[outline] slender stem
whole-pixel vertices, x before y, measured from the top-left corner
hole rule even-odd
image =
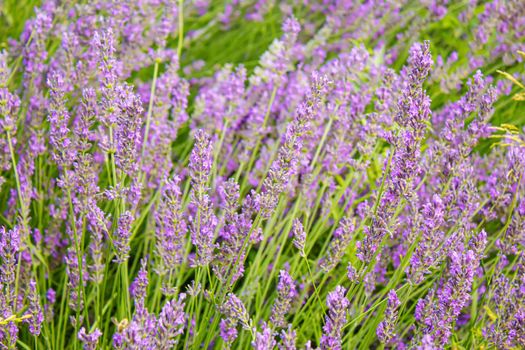
[[[316,285],[314,276],[313,276],[309,262],[307,257],[305,253],[304,255],[304,250],[302,255],[306,263],[307,269],[308,270],[311,282],[314,288],[315,293],[321,309],[324,307],[321,299]]]
[[[146,147],[147,143],[148,143],[149,133],[153,108],[155,97],[156,86],[159,68],[160,61],[156,58],[154,66],[153,78],[151,86],[150,95],[147,114],[146,119],[145,131],[143,140],[142,144],[141,157],[141,164],[143,164]]]
[[[178,5],[178,37],[177,54],[180,63],[180,59],[182,50],[184,34],[184,13],[183,0],[179,0]]]

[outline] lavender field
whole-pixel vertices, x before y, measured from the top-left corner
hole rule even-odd
[[[521,0],[285,0],[93,0],[2,0],[0,10],[0,349],[282,349],[454,349],[525,349],[525,2]]]

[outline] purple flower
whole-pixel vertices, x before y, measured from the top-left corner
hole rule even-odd
[[[133,218],[131,212],[127,211],[119,216],[117,230],[116,234],[114,238],[114,242],[116,257],[115,261],[119,263],[125,263],[129,257],[130,245],[131,233],[131,229]]]
[[[0,266],[0,280],[6,287],[5,293],[6,293],[7,304],[14,301],[15,294],[14,286],[16,275],[15,267],[17,263],[17,256],[20,249],[20,232],[17,226],[7,232],[3,225],[0,229],[0,256],[2,259],[2,263]]]
[[[414,44],[411,48],[406,73],[407,79],[406,86],[402,93],[402,97],[398,104],[399,110],[396,120],[402,127],[409,127],[413,130],[416,139],[420,139],[424,136],[424,132],[426,128],[426,122],[430,117],[430,100],[423,90],[422,86],[430,71],[433,61],[430,53],[429,42],[425,41],[422,45],[418,43]]]
[[[184,311],[184,306],[185,294],[180,294],[178,302],[174,300],[166,302],[161,311],[158,321],[158,332],[157,336],[158,340],[157,345],[159,349],[172,349],[177,344],[176,337],[183,333],[186,322],[186,315]]]
[[[117,86],[116,91],[118,102],[118,108],[120,112],[117,119],[116,128],[114,137],[116,141],[115,154],[116,165],[128,176],[133,177],[138,169],[139,157],[139,151],[142,145],[142,119],[143,107],[139,97],[133,92],[133,88],[128,85],[125,84]]]
[[[127,327],[117,330],[113,337],[113,343],[115,348],[120,349],[127,349],[131,347],[136,347],[142,349],[155,349],[159,340],[157,337],[159,330],[159,323],[155,316],[149,313],[146,307],[147,288],[149,284],[146,259],[142,259],[140,269],[137,276],[130,287],[131,294],[134,298],[135,310],[134,314]],[[168,335],[168,339],[164,338],[161,341],[171,341]]]
[[[271,350],[275,347],[276,343],[273,335],[272,330],[267,323],[263,323],[262,328],[262,332],[257,332],[253,341],[252,345],[255,350]]]
[[[91,202],[87,216],[91,233],[91,238],[89,248],[91,259],[91,263],[88,267],[90,272],[90,279],[96,284],[102,283],[104,276],[104,259],[103,255],[104,243],[104,239],[109,236],[108,229],[109,225],[109,221],[101,209],[95,203]]]
[[[208,185],[212,163],[212,145],[209,136],[202,130],[198,130],[195,135],[195,145],[190,156],[189,168],[190,172],[192,189],[191,192],[191,203],[194,208],[194,215],[191,226],[191,235],[192,243],[196,246],[197,250],[196,259],[195,263],[199,266],[205,266],[209,264],[213,258],[213,252],[215,247],[214,238],[217,222],[208,193]]]
[[[349,261],[347,268],[347,276],[351,283],[359,283],[359,274],[355,267]]]
[[[440,262],[442,258],[439,247],[443,243],[444,235],[441,228],[444,224],[445,206],[439,195],[433,194],[432,201],[423,205],[422,212],[422,218],[419,230],[421,233],[421,238],[411,258],[410,265],[408,269],[409,276],[412,283],[420,283],[431,267]]]
[[[352,235],[354,232],[355,224],[355,220],[351,218],[345,217],[341,221],[339,226],[333,234],[333,238],[331,242],[326,259],[322,262],[321,267],[327,272],[333,269],[341,260],[345,253],[346,249],[350,243],[352,239]]]
[[[232,293],[229,293],[225,302],[219,309],[224,316],[220,323],[220,335],[224,342],[229,346],[237,337],[237,325],[239,324],[246,330],[252,330],[252,322],[242,301]]]
[[[20,100],[18,96],[9,92],[7,85],[10,72],[7,63],[7,53],[4,51],[0,51],[0,127],[6,132],[8,132],[13,135],[16,134],[16,122],[18,118],[18,110],[20,106]]]
[[[248,210],[242,213],[238,213],[239,207],[239,186],[234,178],[229,178],[219,189],[220,193],[223,198],[223,203],[222,207],[224,214],[222,230],[219,232],[220,244],[216,258],[214,262],[213,269],[216,275],[221,281],[226,282],[231,274],[231,279],[230,283],[234,283],[237,279],[241,277],[244,271],[244,266],[239,261],[243,261],[245,255],[242,251],[243,245],[246,239],[246,235],[251,228],[251,211]]]
[[[92,331],[89,333],[87,333],[85,328],[83,327],[79,330],[78,334],[78,338],[83,344],[83,349],[86,350],[96,350],[98,345],[98,341],[101,336],[102,336],[102,332],[97,328],[96,328]]]
[[[286,324],[285,319],[286,314],[289,312],[292,303],[297,294],[295,283],[292,278],[286,270],[281,270],[279,274],[279,281],[277,285],[277,290],[278,296],[273,305],[270,320],[274,326],[283,328]]]
[[[50,142],[54,149],[53,159],[59,167],[68,167],[72,165],[76,158],[76,150],[72,141],[68,124],[69,124],[70,116],[66,106],[64,77],[59,72],[51,72],[47,83],[49,87],[49,92],[51,100],[49,106],[49,112],[48,119],[50,126]]]
[[[387,306],[385,311],[384,318],[379,324],[376,332],[379,339],[383,343],[388,343],[395,335],[395,325],[398,316],[397,312],[397,308],[400,306],[400,302],[395,291],[390,289],[388,296]]]
[[[66,264],[66,272],[68,276],[68,285],[70,292],[70,296],[69,300],[70,306],[73,310],[82,310],[84,307],[84,298],[83,291],[89,277],[86,267],[87,266],[84,255],[80,260],[75,247],[71,246],[67,250],[67,254],[64,259]],[[81,266],[78,266],[80,262]]]
[[[311,120],[315,117],[320,106],[321,100],[325,90],[329,83],[327,77],[314,74],[312,78],[310,92],[304,102],[300,103],[295,112],[294,119],[288,125],[283,143],[279,148],[277,158],[271,165],[268,175],[263,182],[262,191],[257,194],[256,200],[260,207],[262,216],[266,219],[272,214],[278,203],[279,197],[285,190],[292,177],[296,172],[298,157],[299,153],[303,147],[302,140],[305,135],[311,128]]]
[[[155,215],[155,219],[157,224],[156,236],[156,250],[159,260],[157,267],[157,272],[162,276],[171,271],[182,262],[184,255],[184,239],[187,231],[187,227],[185,217],[182,208],[181,198],[182,194],[179,185],[181,180],[178,176],[174,176],[173,178],[167,181],[162,190],[162,195],[160,203]]]
[[[134,297],[134,301],[137,309],[141,313],[145,308],[145,303],[147,295],[147,288],[149,283],[148,276],[147,265],[147,261],[145,258],[141,260],[141,266],[136,278],[131,285],[130,288],[131,295]]]
[[[285,329],[281,330],[280,337],[281,341],[278,345],[279,350],[295,350],[296,348],[296,341],[297,335],[295,329],[294,331],[291,324],[289,324],[287,329]]]
[[[98,60],[100,78],[102,86],[102,93],[103,97],[102,106],[102,113],[99,117],[101,122],[108,126],[117,123],[117,115],[118,111],[116,103],[117,103],[117,94],[116,90],[118,81],[119,71],[119,63],[115,58],[114,34],[111,28],[102,33],[96,32],[93,39],[93,44]]]
[[[323,327],[323,334],[321,338],[320,348],[324,350],[330,349],[337,350],[342,350],[342,331],[347,321],[347,310],[350,304],[350,303],[346,297],[346,289],[341,286],[337,286],[336,289],[328,294],[327,299],[328,313],[325,319],[325,324]]]
[[[151,111],[148,135],[144,135],[149,139],[143,141],[147,144],[142,146],[142,152],[144,157],[142,160],[143,165],[142,169],[148,176],[148,187],[155,187],[161,185],[162,181],[169,177],[169,172],[173,165],[171,159],[171,147],[176,138],[178,129],[188,118],[187,111],[187,100],[189,93],[189,89],[188,82],[178,76],[178,71],[179,67],[178,60],[175,60],[168,65],[166,70],[157,80],[153,103]],[[147,101],[143,100],[144,104],[149,103],[150,95]],[[174,115],[173,121],[169,116]]]
[[[292,230],[293,236],[293,245],[299,250],[302,257],[306,259],[305,250],[304,252],[306,240],[306,233],[302,224],[300,220],[298,219],[294,219],[293,224]]]
[[[435,346],[445,346],[448,342],[450,336],[452,332],[452,327],[464,306],[466,306],[470,299],[470,294],[475,272],[479,265],[481,256],[472,250],[465,250],[461,244],[449,254],[450,261],[446,278],[441,284],[437,290],[432,290],[424,299],[420,299],[416,307],[415,316],[416,320],[422,325],[423,335],[430,335]],[[480,243],[472,243],[477,245],[476,251],[483,253],[484,247],[483,232],[473,240]]]
[[[275,39],[265,53],[260,57],[260,66],[256,67],[253,75],[250,80],[253,85],[259,85],[265,82],[275,85],[280,84],[286,72],[290,69],[292,54],[292,50],[300,30],[300,25],[294,17],[287,19],[283,24],[283,29],[284,35],[279,39]]]
[[[29,305],[28,314],[32,317],[28,320],[30,333],[35,336],[39,336],[41,331],[41,327],[44,320],[44,316],[42,310],[40,302],[40,297],[39,297],[35,281],[31,280],[29,284],[29,292],[28,296],[29,300]]]

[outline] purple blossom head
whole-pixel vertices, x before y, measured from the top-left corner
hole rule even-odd
[[[132,212],[126,211],[119,217],[117,231],[116,235],[114,239],[114,243],[116,251],[116,261],[119,263],[125,263],[129,257],[130,246],[131,230],[131,226],[133,221]]]
[[[195,134],[195,144],[190,156],[189,168],[190,172],[192,189],[191,192],[191,202],[196,216],[192,222],[191,233],[192,243],[197,247],[197,252],[195,261],[197,265],[208,265],[213,258],[213,251],[215,247],[215,228],[217,224],[217,218],[213,212],[213,208],[208,193],[208,184],[213,161],[211,140],[208,134],[202,130],[198,130]]]
[[[287,329],[283,329],[280,334],[281,343],[278,346],[280,350],[295,350],[296,348],[296,344],[297,332],[293,329],[291,324],[289,324]]]
[[[305,250],[306,237],[306,233],[302,224],[300,220],[298,219],[294,219],[292,230],[293,236],[293,244],[300,252],[301,256],[305,255],[304,248]]]
[[[415,43],[410,49],[408,62],[410,66],[409,71],[409,77],[411,81],[415,83],[422,84],[424,80],[428,75],[431,69],[433,62],[432,57],[430,53],[430,41],[425,41],[422,43]]]
[[[252,330],[252,322],[242,301],[232,293],[228,293],[225,303],[219,308],[224,317],[221,321],[220,326],[220,333],[221,337],[228,345],[236,339],[238,333],[237,330],[237,325],[240,324],[244,330]]]
[[[349,301],[346,297],[346,289],[341,286],[337,286],[336,289],[328,294],[327,299],[328,313],[325,319],[325,324],[323,327],[323,334],[321,338],[321,344],[320,342],[321,349],[342,349],[342,331],[347,321],[347,310],[350,305]]]
[[[279,274],[279,280],[277,285],[277,289],[278,295],[276,300],[272,309],[272,313],[270,319],[272,323],[276,326],[281,327],[285,327],[285,317],[291,308],[291,304],[297,296],[297,292],[295,282],[286,270],[281,270]]]
[[[16,132],[16,123],[20,104],[20,100],[18,96],[9,92],[7,87],[10,71],[7,64],[7,54],[3,49],[0,53],[0,127],[5,131],[15,134]]]
[[[186,322],[186,315],[184,311],[184,306],[185,294],[181,294],[178,301],[173,300],[166,302],[161,311],[158,321],[158,346],[161,348],[171,348],[176,345],[176,337],[183,333]]]
[[[30,315],[30,319],[28,320],[29,326],[29,330],[32,335],[36,336],[40,335],[41,329],[42,324],[44,320],[44,316],[42,310],[40,299],[37,289],[36,282],[32,279],[29,284],[29,307],[28,314]]]
[[[78,339],[82,342],[84,350],[93,350],[97,349],[98,345],[99,338],[102,336],[102,332],[97,328],[96,328],[92,331],[88,333],[85,328],[86,327],[83,327],[79,330],[78,335]]]
[[[276,342],[274,338],[272,330],[265,322],[262,326],[262,332],[257,332],[254,340],[252,343],[253,348],[257,350],[271,350],[275,348]]]
[[[400,305],[400,302],[395,291],[391,289],[388,294],[387,304],[383,321],[379,323],[376,333],[379,339],[383,343],[388,343],[395,335],[395,324],[397,320],[397,309]]]
[[[14,284],[16,274],[15,267],[18,257],[18,253],[20,249],[21,238],[18,226],[15,226],[12,230],[7,230],[2,226],[0,229],[0,256],[2,259],[2,263],[0,266],[0,281],[8,286],[8,293],[11,285]]]

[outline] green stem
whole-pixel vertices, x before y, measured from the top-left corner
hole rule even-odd
[[[154,66],[153,78],[151,86],[150,95],[147,114],[146,119],[145,131],[142,145],[141,156],[141,165],[144,161],[144,156],[148,140],[152,114],[155,97],[156,85],[158,74],[160,60],[156,58]]]
[[[179,0],[178,5],[178,36],[177,55],[180,63],[180,59],[182,50],[184,34],[184,15],[183,0]]]

